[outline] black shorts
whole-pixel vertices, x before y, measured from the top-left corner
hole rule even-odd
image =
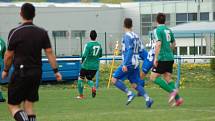
[[[152,73],[153,72],[161,74],[168,72],[168,73],[172,73],[173,71],[173,67],[174,61],[158,61],[158,63],[157,67],[153,67],[152,69]]]
[[[86,76],[87,80],[92,80],[95,75],[97,71],[98,70],[91,70],[81,69],[80,73],[80,77],[81,79],[85,79]]]
[[[26,100],[33,102],[35,102],[39,100],[39,96],[38,91],[41,80],[41,78],[42,72],[40,68],[35,68],[37,69],[15,69],[11,77],[11,79],[8,86],[8,104],[17,105],[22,104],[20,103]]]

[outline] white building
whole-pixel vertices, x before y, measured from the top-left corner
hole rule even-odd
[[[106,41],[112,41],[111,37],[119,39],[121,37],[122,29],[122,22],[123,14],[121,5],[107,4],[100,4],[92,3],[94,4],[82,3],[69,3],[65,4],[49,3],[33,3],[36,7],[36,15],[34,23],[39,26],[43,27],[48,31],[51,38],[52,44],[56,50],[58,56],[62,55],[67,56],[76,55],[80,55],[81,50],[83,49],[82,46],[85,42],[89,40],[89,30],[95,29],[99,34],[99,39],[104,47],[105,46],[104,42],[105,32],[108,34],[106,34],[110,39]],[[20,7],[23,3],[0,3],[0,35],[6,40],[10,30],[15,27],[19,24],[21,19],[19,15]]]
[[[33,3],[36,7],[37,11],[35,20],[35,24],[39,26],[43,27],[48,30],[53,45],[55,49],[58,56],[63,56],[80,55],[84,43],[89,40],[89,31],[94,28],[99,34],[97,39],[101,42],[104,49],[104,53],[108,54],[112,54],[115,43],[115,41],[120,41],[123,30],[122,29],[123,19],[126,17],[130,17],[133,19],[134,27],[134,31],[139,34],[142,39],[147,43],[149,39],[149,31],[153,30],[156,25],[155,20],[157,13],[162,12],[166,13],[167,19],[167,25],[171,27],[184,23],[197,22],[211,22],[215,20],[215,0],[204,0],[199,3],[194,0],[187,1],[161,1],[139,2],[129,3],[113,4],[91,3],[66,3],[62,4],[56,3]],[[0,35],[6,40],[8,33],[10,29],[15,27],[20,23],[19,12],[20,7],[23,3],[0,3]],[[194,54],[196,55],[200,55],[204,54],[211,55],[212,47],[210,43],[210,48],[205,40],[200,42],[198,35],[194,43],[193,35],[188,37],[185,33],[183,35],[181,32],[181,36],[175,36],[178,44],[177,54],[186,55],[184,54],[190,55]],[[214,35],[211,31],[207,33],[210,34],[209,38],[206,40],[211,42],[211,44],[214,39]],[[190,31],[190,34],[193,34],[197,31]],[[214,23],[210,28],[215,28]],[[207,27],[202,32],[206,33]],[[185,41],[184,43],[185,39],[183,38],[190,39]],[[197,49],[192,49],[196,47],[198,45]],[[195,51],[193,54],[193,50]]]
[[[215,22],[194,22],[192,23],[182,24],[171,28],[175,35],[177,43],[177,55],[211,55],[212,53],[210,47],[212,47],[214,40],[212,37],[214,38],[215,30],[215,28],[212,26],[215,26]]]
[[[177,44],[177,49],[176,54],[179,55],[189,56],[196,55],[213,55],[212,51],[213,43],[215,39],[215,23],[214,25],[215,17],[215,0],[200,0],[198,3],[198,0],[190,0],[178,1],[180,0],[172,1],[158,1],[154,0],[154,1],[134,3],[122,3],[123,7],[126,11],[126,15],[133,18],[138,25],[135,26],[135,31],[141,34],[146,43],[150,43],[146,40],[149,40],[151,35],[150,36],[150,32],[156,27],[156,19],[157,13],[162,12],[166,14],[166,24],[174,30],[176,40]]]

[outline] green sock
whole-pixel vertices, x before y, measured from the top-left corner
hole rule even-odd
[[[161,79],[161,77],[159,77],[155,79],[154,82],[154,83],[158,85],[164,90],[170,93],[173,92],[173,89],[167,84],[165,80]]]
[[[87,83],[92,89],[94,86],[94,82],[92,80],[88,80]]]
[[[0,93],[0,99],[3,99],[3,96],[1,90]]]
[[[80,95],[83,95],[83,89],[84,85],[83,84],[83,80],[78,80],[78,90]]]
[[[174,81],[170,81],[168,84],[173,90],[176,89]],[[178,93],[175,98],[175,100],[178,100],[180,97]]]

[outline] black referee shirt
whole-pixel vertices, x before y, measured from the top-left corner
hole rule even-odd
[[[33,67],[38,66],[36,67],[41,67],[42,63],[41,58],[42,60],[42,49],[44,49],[51,48],[50,39],[49,39],[47,31],[39,27],[35,26],[32,22],[27,22],[29,23],[25,23],[11,30],[8,37],[8,50],[10,51],[14,51],[15,54],[14,57],[13,63],[15,67],[19,67],[20,65],[24,65],[24,67]]]

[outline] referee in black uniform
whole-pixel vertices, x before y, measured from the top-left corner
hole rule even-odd
[[[5,78],[8,74],[8,72],[13,62],[15,68],[10,81],[8,88],[8,103],[9,109],[13,116],[16,121],[36,121],[36,116],[33,110],[33,103],[39,100],[38,91],[40,83],[42,71],[41,67],[42,63],[41,58],[42,60],[42,56],[41,52],[43,48],[44,50],[53,70],[58,81],[62,79],[61,75],[58,71],[56,62],[56,58],[52,51],[50,41],[47,32],[43,29],[34,25],[33,23],[33,19],[35,16],[35,8],[31,3],[26,3],[22,5],[20,15],[22,18],[22,25],[19,26],[11,30],[8,37],[8,47],[4,57],[4,63],[5,67],[2,73],[2,78]],[[23,101],[23,111],[20,107],[20,105]]]

